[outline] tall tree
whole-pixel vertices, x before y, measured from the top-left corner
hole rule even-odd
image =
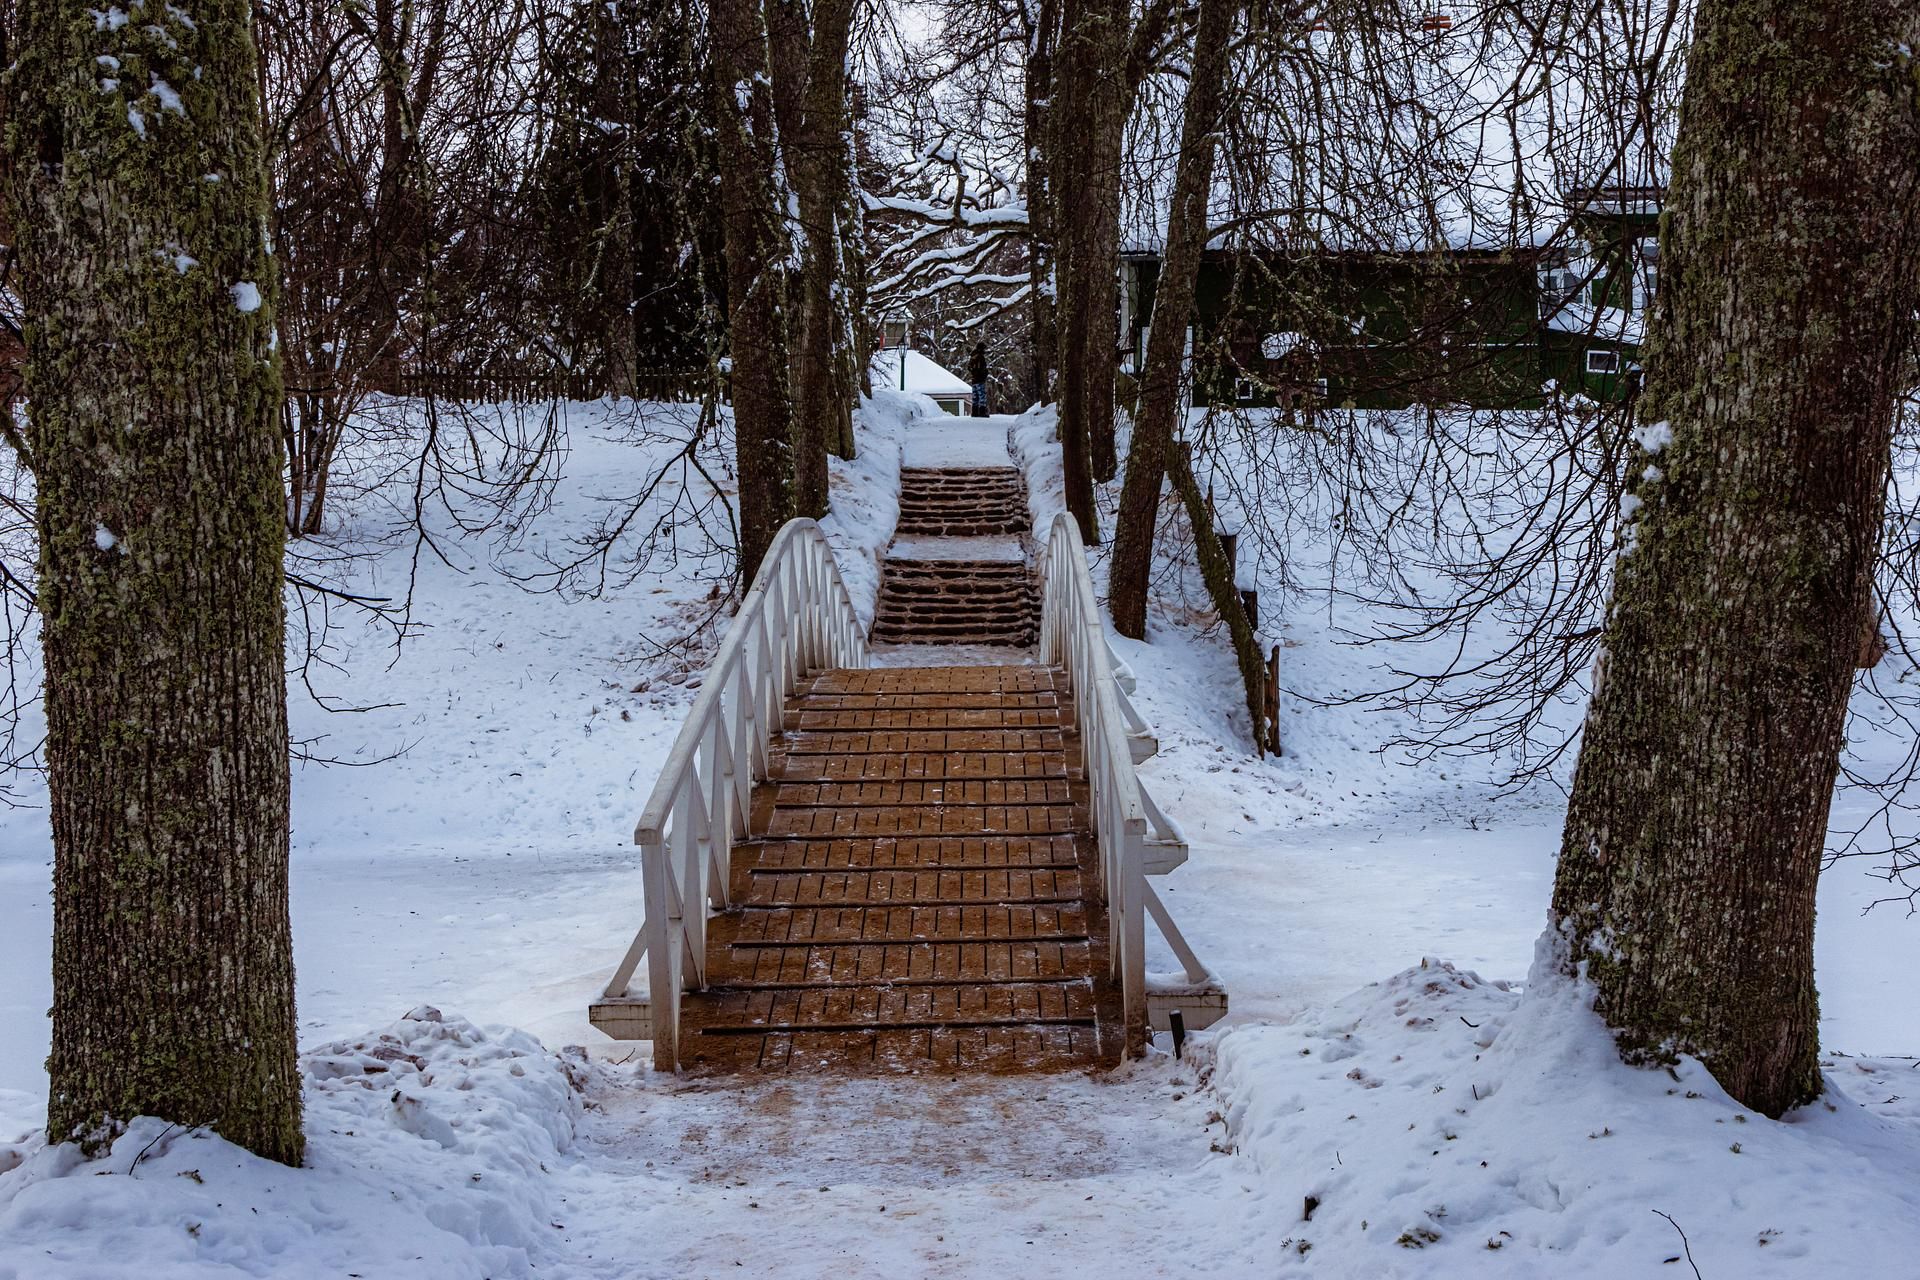
[[[1099,478],[1092,447],[1103,412],[1110,425],[1112,409],[1111,375],[1099,353],[1101,335],[1116,324],[1101,315],[1115,276],[1101,261],[1109,221],[1117,238],[1120,146],[1125,124],[1126,102],[1118,93],[1115,77],[1130,17],[1130,0],[1062,0],[1062,28],[1053,70],[1055,97],[1050,107],[1053,214],[1058,393],[1058,430],[1062,446],[1066,504],[1089,546],[1101,541],[1092,485]]]
[[[1814,1098],[1820,1089],[1813,951],[1815,893],[1854,663],[1869,601],[1884,502],[1897,389],[1920,295],[1920,11],[1909,0],[1706,0],[1699,9],[1661,245],[1664,287],[1656,306],[1620,556],[1601,663],[1573,787],[1551,911],[1571,969],[1584,966],[1624,1056],[1633,1062],[1696,1054],[1738,1101],[1770,1116]]]
[[[9,137],[25,294],[31,448],[35,459],[55,896],[54,990],[48,1134],[98,1146],[138,1114],[211,1127],[263,1156],[296,1164],[303,1152],[288,903],[288,751],[283,644],[280,387],[272,325],[276,267],[270,256],[257,63],[247,0],[203,0],[191,12],[153,3],[129,23],[109,23],[82,0],[23,0]]]
[[[1033,404],[1050,400],[1058,351],[1054,235],[1056,216],[1051,178],[1053,158],[1052,101],[1054,90],[1054,52],[1059,33],[1060,0],[1027,0],[1021,6],[1022,30],[1026,43],[1024,69],[1025,175],[1029,233],[1028,279],[1029,345],[1030,363],[1028,397]]]
[[[849,436],[852,395],[848,374],[851,328],[845,303],[846,258],[841,235],[841,211],[852,182],[849,150],[842,133],[847,114],[847,55],[854,0],[774,0],[775,53],[772,62],[782,150],[794,191],[800,240],[798,339],[792,352],[796,512],[818,518],[827,511],[828,452]]]
[[[1201,0],[1162,265],[1155,293],[1155,322],[1149,336],[1139,404],[1117,518],[1110,582],[1110,607],[1115,628],[1123,635],[1144,639],[1152,548],[1167,460],[1180,410],[1186,331],[1190,325],[1201,257],[1206,244],[1217,134],[1225,101],[1232,30],[1243,0]]]
[[[631,167],[633,162],[631,136],[635,128],[634,77],[627,45],[627,34],[636,28],[618,0],[596,0],[591,4],[595,115],[598,128],[615,136],[619,143],[596,176],[610,215],[598,231],[598,259],[592,281],[607,317],[607,390],[610,395],[632,397],[637,395],[639,362],[635,330],[634,260],[636,244]]]
[[[1056,260],[1059,416],[1067,504],[1089,545],[1100,541],[1091,484],[1112,479],[1117,469],[1114,433],[1114,378],[1117,368],[1118,323],[1116,306],[1122,155],[1126,126],[1135,96],[1176,16],[1175,0],[1149,0],[1136,23],[1131,0],[1062,0],[1062,28],[1053,68],[1051,187]]]
[[[777,194],[777,153],[766,22],[760,0],[712,0],[710,7],[712,82],[725,241],[733,405],[740,490],[740,547],[742,580],[750,583],[776,532],[794,513],[793,407],[790,393],[786,277],[790,248]]]

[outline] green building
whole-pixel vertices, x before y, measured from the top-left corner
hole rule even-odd
[[[1564,231],[1542,243],[1494,247],[1288,252],[1227,246],[1210,247],[1199,270],[1191,355],[1193,405],[1262,408],[1304,404],[1383,410],[1429,404],[1512,409],[1538,406],[1553,385],[1606,402],[1625,398],[1637,359],[1643,319],[1657,276],[1658,189],[1587,188],[1567,191]],[[1123,253],[1120,286],[1124,371],[1131,374],[1143,364],[1160,266],[1157,252]]]

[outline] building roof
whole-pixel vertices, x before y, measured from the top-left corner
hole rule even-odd
[[[971,396],[972,387],[956,375],[920,353],[909,348],[891,347],[874,352],[870,365],[870,373],[874,384],[890,389],[942,398]],[[905,385],[900,385],[904,355]]]

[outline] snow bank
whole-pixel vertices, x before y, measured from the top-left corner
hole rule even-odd
[[[1054,518],[1066,511],[1063,460],[1056,434],[1058,417],[1056,406],[1034,406],[1016,418],[1011,431],[1012,450],[1024,473],[1034,536],[1043,554]]]
[[[904,440],[910,424],[930,412],[939,412],[926,397],[876,388],[874,396],[862,398],[855,414],[856,457],[850,461],[829,456],[829,513],[821,523],[863,629],[871,626],[877,599],[881,561],[899,517],[899,474]]]
[[[1431,959],[1289,1026],[1236,1027],[1207,1046],[1230,1137],[1262,1181],[1282,1270],[1377,1277],[1486,1276],[1608,1277],[1688,1273],[1686,1251],[1706,1277],[1804,1276],[1824,1265],[1863,1275],[1911,1274],[1920,1249],[1920,1107],[1887,1099],[1912,1087],[1912,1062],[1838,1059],[1829,1064],[1828,1098],[1778,1123],[1734,1104],[1696,1061],[1667,1072],[1624,1067],[1586,993],[1537,959],[1529,993]]]
[[[380,1032],[314,1047],[302,1059],[308,1142],[307,1167],[295,1170],[260,1159],[212,1134],[142,1117],[100,1158],[84,1160],[75,1146],[30,1143],[0,1149],[0,1169],[13,1149],[25,1158],[0,1177],[0,1280],[30,1280],[67,1275],[163,1280],[173,1276],[252,1275],[281,1277],[400,1276],[454,1280],[533,1275],[554,1251],[558,1234],[545,1177],[572,1142],[586,1076],[585,1060],[555,1056],[524,1032],[482,1028],[423,1006]]]

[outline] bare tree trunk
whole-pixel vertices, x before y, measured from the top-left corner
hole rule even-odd
[[[1820,1093],[1813,947],[1815,893],[1848,700],[1881,526],[1899,369],[1920,300],[1920,100],[1911,48],[1920,45],[1920,10],[1904,0],[1705,0],[1699,12],[1662,239],[1663,289],[1656,306],[1622,551],[1567,821],[1551,912],[1570,972],[1584,966],[1628,1061],[1696,1054],[1736,1100],[1772,1117]]]
[[[1167,457],[1179,413],[1185,330],[1190,323],[1199,265],[1207,237],[1216,132],[1224,103],[1231,36],[1243,0],[1201,0],[1164,255],[1157,291],[1139,405],[1118,512],[1110,575],[1110,609],[1116,631],[1131,638],[1144,639],[1153,542]]]
[[[849,461],[857,456],[851,411],[863,389],[863,375],[869,355],[860,318],[866,314],[869,274],[864,244],[865,225],[857,184],[854,123],[850,108],[842,112],[843,130],[837,141],[833,183],[834,211],[841,252],[840,289],[833,292],[834,356],[833,395],[840,408],[832,421],[836,433],[827,440],[830,453]]]
[[[634,311],[634,225],[630,168],[633,162],[631,133],[635,125],[632,70],[626,57],[625,36],[627,21],[616,0],[602,0],[594,5],[593,27],[596,63],[595,109],[602,127],[616,126],[618,144],[601,179],[609,218],[599,232],[598,291],[605,300],[602,311],[609,318],[610,330],[606,335],[607,368],[606,393],[613,396],[635,398],[638,392],[638,358]]]
[[[1167,450],[1166,469],[1182,498],[1193,533],[1197,560],[1217,615],[1226,624],[1243,680],[1252,736],[1257,753],[1280,754],[1280,744],[1273,735],[1265,712],[1269,695],[1267,669],[1260,653],[1257,635],[1238,592],[1232,564],[1214,528],[1211,509],[1194,476],[1187,451],[1180,446]]]
[[[245,0],[202,0],[191,15],[153,7],[142,23],[97,27],[83,0],[24,0],[10,137],[28,325],[28,381],[36,473],[55,898],[49,1137],[98,1147],[139,1114],[205,1126],[268,1158],[298,1164],[303,1152],[288,901],[288,759],[281,582],[285,516],[280,478],[281,390],[272,331],[276,269],[263,238],[267,203],[251,14]],[[101,80],[108,57],[124,70],[118,86]]]
[[[1067,504],[1089,546],[1101,541],[1093,499],[1093,482],[1112,477],[1112,360],[1117,328],[1112,306],[1117,252],[1119,149],[1130,95],[1124,87],[1124,50],[1131,12],[1127,0],[1065,0],[1053,105],[1054,183],[1058,335],[1059,423]]]
[[[796,198],[803,241],[800,256],[799,342],[793,354],[796,513],[817,518],[826,515],[828,500],[827,452],[833,444],[850,435],[851,398],[844,397],[836,368],[840,354],[836,334],[844,330],[841,279],[845,265],[839,228],[845,146],[840,132],[846,113],[846,55],[853,8],[852,0],[816,0],[810,14],[793,0],[782,0],[781,43],[789,49],[773,60],[777,94],[790,108],[781,112],[783,148]]]
[[[1060,20],[1058,0],[1039,0],[1038,4],[1022,10],[1030,15],[1025,81],[1026,195],[1029,223],[1029,350],[1030,364],[1029,403],[1037,404],[1051,401],[1059,341],[1056,324],[1055,252],[1056,214],[1052,176],[1059,152],[1053,133],[1052,97],[1055,90],[1054,60]]]
[[[740,494],[742,582],[750,582],[777,531],[793,514],[794,460],[787,332],[785,269],[787,237],[776,194],[774,117],[770,90],[767,30],[759,0],[711,0],[710,9],[714,107],[717,126],[727,274],[732,388]]]

